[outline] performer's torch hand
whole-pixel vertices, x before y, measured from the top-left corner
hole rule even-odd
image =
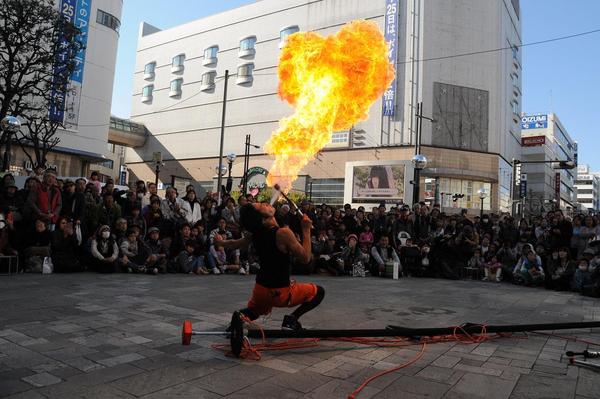
[[[305,214],[304,214],[301,221],[301,227],[303,231],[308,231],[309,233],[312,228],[312,220]]]

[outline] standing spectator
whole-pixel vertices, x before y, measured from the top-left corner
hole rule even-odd
[[[113,195],[111,192],[106,192],[103,197],[103,202],[98,211],[98,223],[102,225],[107,225],[113,228],[116,226],[116,221],[122,217],[121,209],[119,205],[115,203]]]
[[[119,253],[119,249],[115,239],[112,235],[108,225],[103,225],[98,228],[96,235],[93,237],[91,245],[92,262],[92,266],[97,272],[104,273],[112,273],[117,271],[117,261]]]
[[[141,200],[142,208],[143,210],[146,206],[150,205],[152,197],[156,196],[160,199],[158,195],[157,185],[154,183],[149,183],[147,186],[148,190],[143,196]]]
[[[194,225],[202,219],[202,209],[201,205],[197,199],[195,189],[191,189],[186,192],[186,195],[182,203],[182,207],[184,211],[187,222]]]
[[[90,176],[90,180],[89,182],[94,185],[98,193],[101,193],[102,189],[102,184],[99,179],[99,174],[97,171],[93,171]]]
[[[44,175],[42,183],[37,185],[35,190],[31,190],[29,193],[27,204],[34,219],[38,219],[50,225],[50,231],[54,230],[54,226],[60,214],[62,206],[62,197],[60,192],[56,186],[56,172],[52,169],[47,169]]]
[[[76,184],[68,179],[64,184],[63,205],[61,211],[61,216],[64,216],[68,219],[72,220],[75,225],[80,225],[84,219],[86,210],[85,207],[86,203],[84,193],[76,191]]]
[[[161,229],[164,223],[164,220],[161,208],[161,200],[156,197],[152,199],[149,210],[144,214],[144,218],[146,223],[146,226],[149,230],[151,227],[155,227]]]
[[[183,201],[178,196],[176,189],[170,186],[166,191],[166,196],[161,202],[161,208],[164,224],[161,230],[165,236],[172,236],[180,224],[184,222],[186,217],[185,210],[183,207]]]
[[[75,237],[73,224],[70,220],[63,216],[59,218],[57,225],[58,227],[52,235],[51,253],[55,272],[80,272],[84,270],[76,254],[78,246],[77,238]]]

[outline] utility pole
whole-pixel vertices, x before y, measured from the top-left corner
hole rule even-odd
[[[250,136],[248,133],[246,136],[245,146],[244,161],[243,175],[242,190],[242,195],[245,196],[247,192],[247,173],[249,165],[249,160],[250,140]]]
[[[224,84],[224,89],[222,109],[221,133],[220,138],[220,147],[219,158],[217,186],[217,199],[219,206],[221,203],[222,177],[221,172],[223,165],[223,153],[224,139],[225,125],[226,113],[227,93],[228,85],[229,71],[225,69]]]

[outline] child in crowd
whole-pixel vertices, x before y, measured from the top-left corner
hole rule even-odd
[[[497,282],[501,282],[502,264],[498,259],[498,257],[495,253],[488,256],[488,260],[484,264],[484,271],[485,277],[484,275],[483,281],[491,281],[493,278]]]

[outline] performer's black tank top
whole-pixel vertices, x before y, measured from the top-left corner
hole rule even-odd
[[[259,258],[260,264],[260,268],[257,274],[256,283],[268,288],[278,288],[290,286],[290,255],[282,252],[277,248],[276,241],[276,235],[279,227],[261,229],[253,235],[253,244]]]

